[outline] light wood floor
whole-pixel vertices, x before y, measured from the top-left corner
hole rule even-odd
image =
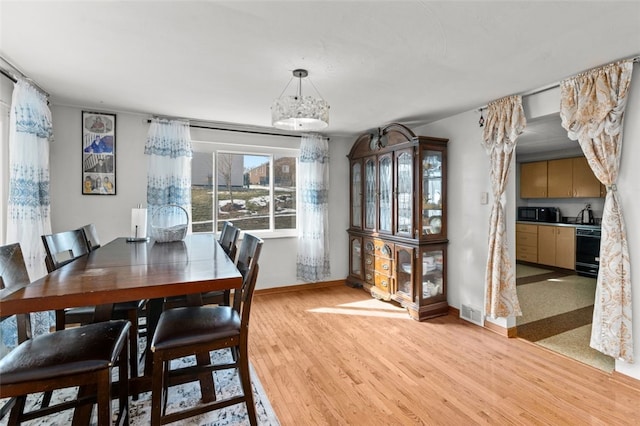
[[[250,345],[251,361],[282,425],[467,425],[478,424],[507,425],[513,424],[540,425],[640,425],[640,387],[636,381],[612,375],[554,353],[521,339],[509,339],[451,316],[442,317],[420,323],[409,319],[403,310],[387,303],[374,301],[363,291],[343,286],[275,294],[256,294],[252,306]]]

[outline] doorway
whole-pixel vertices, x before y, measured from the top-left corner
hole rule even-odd
[[[523,315],[515,319],[518,336],[548,349],[610,373],[614,370],[614,359],[589,347],[596,283],[595,277],[577,275],[574,270],[563,269],[525,262],[516,262],[516,288]],[[516,146],[516,163],[564,158],[583,155],[577,142],[569,140],[561,124],[559,114],[552,115],[530,120],[525,131],[520,137]],[[585,202],[604,203],[602,199],[521,199],[517,190],[517,206],[559,207],[562,216],[575,217]],[[519,167],[517,167],[516,189],[519,187]]]

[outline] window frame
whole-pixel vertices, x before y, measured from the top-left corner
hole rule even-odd
[[[192,151],[200,153],[205,153],[213,155],[213,166],[212,170],[213,178],[213,206],[218,206],[217,162],[219,153],[241,155],[248,155],[265,156],[269,157],[269,195],[270,199],[269,212],[269,229],[245,230],[263,239],[278,238],[297,237],[298,233],[299,220],[298,216],[299,212],[299,201],[298,173],[296,173],[296,227],[289,229],[275,229],[275,213],[274,186],[275,182],[274,159],[275,156],[296,158],[296,171],[299,166],[299,162],[300,148],[273,147],[245,144],[239,144],[216,142],[197,140],[192,140]],[[216,207],[212,213],[213,219],[213,233],[217,235],[218,223],[221,221],[218,216]],[[192,222],[190,222],[190,232],[193,232],[192,227]],[[195,232],[198,233],[207,233],[205,232]]]

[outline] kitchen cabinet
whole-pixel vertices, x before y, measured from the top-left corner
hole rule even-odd
[[[547,161],[540,161],[542,162],[521,163],[520,168],[520,198],[547,198]]]
[[[574,270],[575,268],[575,228],[571,227],[567,227],[538,225],[538,263],[545,265]]]
[[[393,123],[381,128],[375,133],[366,133],[357,138],[348,156],[350,164],[350,217],[349,236],[350,264],[347,285],[361,287],[378,299],[397,302],[407,309],[413,319],[422,320],[448,313],[446,273],[447,228],[446,205],[447,140],[416,135],[403,125]],[[362,256],[356,252],[362,247]]]
[[[516,226],[516,260],[526,261],[534,263],[538,262],[538,225],[520,224],[519,222]]]
[[[579,197],[602,198],[606,196],[605,188],[596,177],[590,167],[586,158],[584,157],[572,158],[572,173],[573,193],[573,197]]]
[[[585,157],[573,157],[569,158],[527,163],[521,163],[520,184],[520,198],[596,198],[605,196],[604,188],[593,173]]]

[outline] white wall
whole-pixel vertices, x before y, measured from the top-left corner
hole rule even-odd
[[[116,112],[116,196],[81,195],[81,108],[52,105],[55,141],[50,148],[52,232],[75,228],[91,222],[96,224],[102,242],[107,242],[117,237],[129,236],[131,209],[139,203],[146,206],[146,182],[147,160],[143,153],[148,128],[147,115],[141,115]],[[341,280],[346,277],[348,268],[347,245],[348,205],[348,169],[346,155],[353,141],[333,138],[329,143],[330,151],[330,184],[329,201],[331,205],[329,221],[331,229],[331,275],[327,280]],[[267,288],[300,284],[296,277],[297,238],[266,239],[261,258],[261,269],[256,288]],[[191,129],[192,140],[270,146],[299,147],[299,139],[255,135],[198,129]],[[341,209],[334,206],[346,206]]]
[[[482,191],[491,193],[488,168],[488,159],[480,145],[482,131],[478,126],[478,114],[473,111],[447,118],[413,130],[416,134],[449,138],[448,213],[449,252],[448,257],[449,305],[459,308],[461,303],[469,303],[483,309],[484,291],[484,270],[487,253],[487,242],[490,205],[481,205],[479,198]],[[618,188],[625,219],[632,268],[633,308],[635,315],[633,319],[634,357],[637,363],[631,364],[616,360],[616,371],[640,379],[640,228],[638,220],[640,216],[640,168],[637,163],[640,158],[640,98],[640,69],[636,64],[625,116],[624,140],[618,184]],[[555,89],[525,98],[523,103],[528,119],[559,112],[559,90]],[[510,182],[506,190],[509,254],[515,264],[515,211],[516,195],[514,164],[512,163]],[[494,321],[500,325],[509,327],[515,325],[515,318],[506,319],[502,318]]]

